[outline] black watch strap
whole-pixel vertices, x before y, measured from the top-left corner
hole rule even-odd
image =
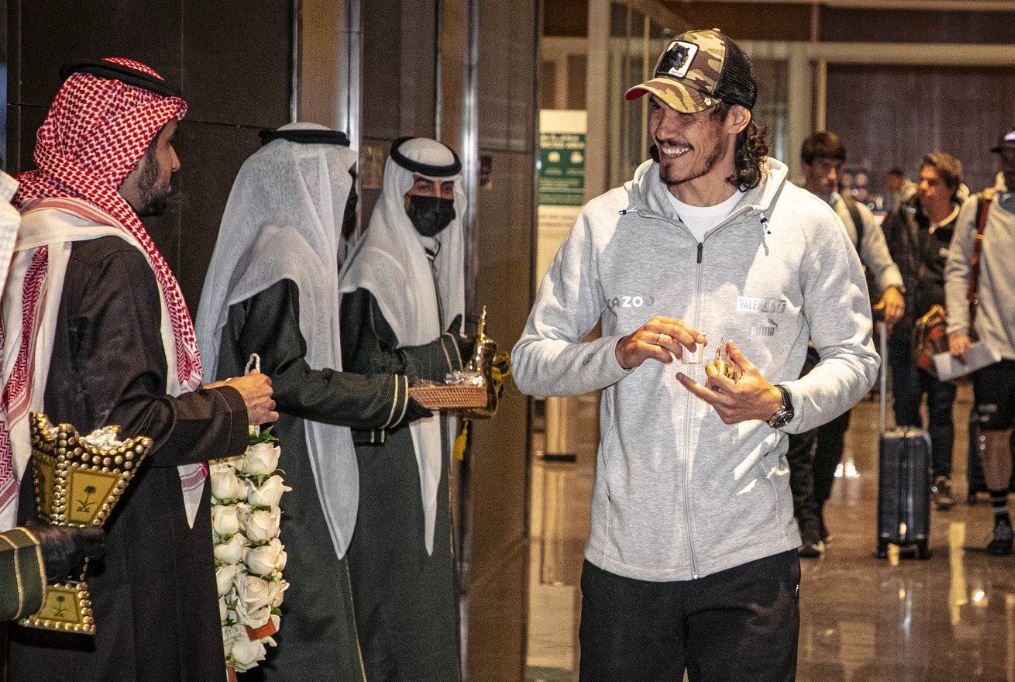
[[[768,425],[774,428],[780,428],[786,426],[793,418],[795,413],[790,392],[785,386],[778,384],[774,386],[780,391],[782,398],[782,405],[767,421]]]

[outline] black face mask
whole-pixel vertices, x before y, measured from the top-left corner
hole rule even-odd
[[[406,212],[417,231],[422,235],[428,237],[434,237],[442,231],[456,216],[453,200],[437,197],[410,195],[410,204]]]

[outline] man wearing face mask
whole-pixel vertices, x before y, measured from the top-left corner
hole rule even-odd
[[[339,331],[338,260],[342,242],[355,218],[354,170],[357,157],[344,134],[309,123],[295,123],[261,133],[264,146],[244,163],[233,185],[202,292],[196,327],[207,381],[242,374],[251,352],[260,354],[262,372],[272,376],[280,419],[275,429],[282,450],[278,465],[292,490],[282,497],[281,539],[289,556],[285,575],[290,584],[281,607],[281,628],[265,662],[244,676],[245,680],[306,679],[363,679],[363,671],[358,649],[346,555],[356,521],[359,488],[357,461],[349,428],[385,430],[431,414],[408,396],[406,375],[394,372],[365,375],[343,372]],[[428,352],[444,354],[438,343]],[[408,349],[425,355],[428,349]]]
[[[413,422],[408,428],[353,431],[359,465],[360,494],[356,532],[348,549],[357,625],[368,679],[459,679],[458,599],[451,540],[448,466],[456,425],[448,416],[434,416]],[[345,370],[362,373],[390,372],[408,376],[410,382],[422,379],[444,382],[447,373],[462,368],[466,344],[458,333],[464,309],[464,251],[462,219],[465,207],[458,156],[442,143],[422,138],[403,138],[394,142],[385,170],[384,189],[364,237],[355,246],[340,275],[342,356]]]

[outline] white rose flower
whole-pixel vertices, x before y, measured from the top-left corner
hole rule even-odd
[[[246,629],[243,625],[233,624],[235,625],[225,626],[222,629],[224,643],[228,642],[230,645],[236,641],[244,639],[249,639],[247,633]]]
[[[270,582],[256,576],[245,574],[241,572],[235,577],[235,585],[239,602],[244,602],[248,611],[253,610],[271,603],[273,595]]]
[[[248,638],[246,641],[242,640],[237,640],[233,645],[231,652],[235,668],[237,672],[244,672],[249,670],[265,659],[266,655],[265,645],[260,641],[251,642]]]
[[[232,466],[226,465],[216,465],[211,468],[210,473],[211,492],[213,497],[217,500],[238,500],[244,498],[246,491],[246,487],[243,482],[236,475],[236,471]]]
[[[241,456],[237,456],[233,457],[214,460],[209,461],[209,473],[216,471],[222,471],[230,469],[235,471],[240,464]]]
[[[280,448],[272,443],[262,442],[248,446],[242,465],[242,472],[249,475],[265,475],[272,474],[277,468],[280,455]]]
[[[226,634],[225,630],[229,627],[226,623],[236,624],[238,621],[237,612],[229,608],[228,602],[228,597],[223,597],[219,599],[220,622],[222,622],[224,638]]]
[[[281,510],[277,507],[269,511],[261,509],[249,511],[241,516],[246,536],[250,542],[264,542],[278,537],[280,532]]]
[[[269,575],[284,568],[287,558],[280,541],[276,538],[265,545],[247,548],[244,554],[244,561],[249,572],[258,576]]]
[[[223,642],[224,654],[227,660],[228,660],[231,654],[232,649],[233,645],[233,641],[228,635],[228,629],[224,627],[223,630]]]
[[[282,602],[281,595],[284,590],[289,587],[287,583],[266,581],[256,575],[246,575],[242,573],[235,578],[236,596],[236,614],[260,618],[255,627],[263,626],[272,609]],[[260,612],[264,610],[264,615]]]
[[[223,597],[227,595],[232,588],[235,577],[240,573],[241,567],[238,565],[225,565],[216,569],[216,574],[217,592],[219,597]]]
[[[236,614],[238,623],[249,627],[256,630],[266,624],[271,615],[271,604],[265,604],[261,606],[251,607],[241,599],[238,601]]]
[[[234,505],[213,505],[211,511],[212,528],[219,537],[228,537],[238,532],[240,527],[239,509]]]
[[[273,443],[259,443],[248,447],[244,456],[215,461],[210,467],[213,505],[211,509],[215,559],[221,566],[215,571],[224,649],[227,660],[240,674],[255,667],[266,658],[266,645],[276,646],[271,636],[257,637],[251,633],[260,630],[262,635],[280,627],[280,618],[271,612],[282,604],[285,591],[289,586],[280,573],[287,563],[287,556],[279,539],[281,515],[278,505],[282,495],[290,489],[276,473],[281,450]],[[260,486],[254,485],[253,478],[264,479]],[[247,542],[264,543],[254,547],[246,547]]]
[[[272,507],[277,506],[283,493],[292,489],[284,485],[282,477],[274,474],[262,483],[261,487],[256,487],[249,481],[245,482],[248,488],[247,499],[250,505],[257,506]]]
[[[226,542],[218,544],[214,546],[214,555],[217,560],[230,564],[238,564],[242,559],[245,546],[242,534],[236,533]]]
[[[282,580],[276,580],[271,584],[277,587],[278,591],[271,604],[271,608],[279,608],[282,602],[283,602],[284,592],[289,586],[289,582]]]

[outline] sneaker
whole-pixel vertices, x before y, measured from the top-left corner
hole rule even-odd
[[[938,476],[935,480],[932,487],[932,495],[935,506],[937,510],[942,511],[950,510],[954,505],[954,501],[952,494],[950,480],[944,476]]]
[[[823,518],[820,518],[820,527],[819,534],[820,540],[823,544],[827,544],[831,541],[831,536],[827,528],[824,523]]]
[[[808,542],[801,545],[798,550],[798,556],[801,558],[820,558],[823,554],[825,550],[824,541],[818,540],[814,542]]]
[[[992,538],[985,549],[987,553],[993,555],[1008,555],[1012,553],[1013,547],[1013,531],[1011,525],[1002,521],[994,526]]]

